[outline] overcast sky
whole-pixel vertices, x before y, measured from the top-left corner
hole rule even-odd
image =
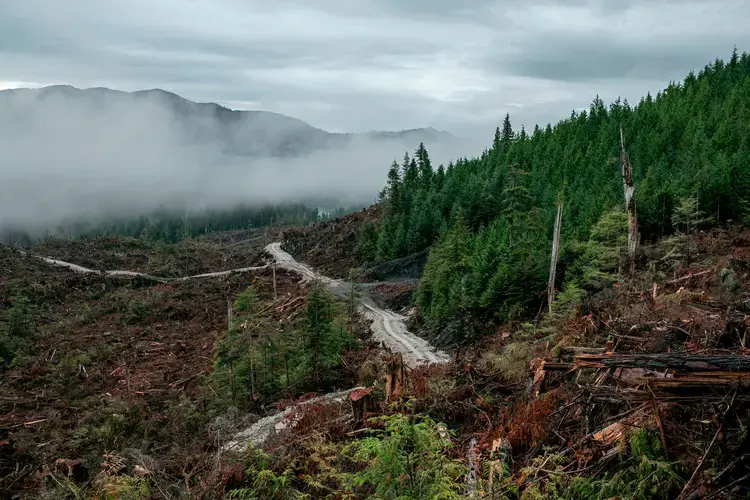
[[[648,90],[655,91],[719,56],[728,58],[734,45],[741,51],[750,49],[750,7],[745,0],[262,0],[0,0],[0,88],[66,83],[80,87],[103,86],[124,90],[161,87],[193,100],[218,102],[233,108],[270,110],[300,118],[330,131],[390,130],[431,126],[461,135],[485,133],[510,111],[515,125],[553,122],[586,105],[598,93],[606,102],[620,95],[634,101]]]

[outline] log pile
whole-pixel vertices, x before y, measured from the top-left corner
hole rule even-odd
[[[653,400],[666,401],[685,401],[724,398],[727,392],[735,389],[741,392],[750,387],[750,356],[738,354],[700,354],[682,353],[630,354],[607,352],[595,353],[591,348],[565,348],[562,352],[572,353],[572,361],[565,362],[555,359],[534,360],[534,394],[539,395],[548,372],[576,372],[582,370],[599,370],[596,386],[600,388],[600,397],[608,393],[603,383],[608,378],[616,383],[609,392],[617,392],[609,395],[617,399],[622,397],[635,401]],[[743,399],[750,399],[750,395],[739,395]]]

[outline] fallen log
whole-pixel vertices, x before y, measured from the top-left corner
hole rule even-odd
[[[727,399],[727,395],[729,391],[709,391],[693,394],[683,394],[664,392],[650,388],[646,390],[634,389],[626,389],[614,394],[607,394],[601,393],[592,395],[592,400],[599,402],[621,402],[628,401],[632,403],[637,402],[643,403],[652,401],[682,403],[705,403],[711,401],[722,401]],[[736,401],[745,403],[750,402],[750,396],[742,395],[736,395]]]
[[[741,387],[745,388],[750,387],[750,374],[745,373],[741,374],[709,375],[712,372],[705,372],[706,374],[676,377],[672,378],[659,378],[649,377],[643,378],[640,382],[653,390],[684,389],[709,387],[728,386]]]
[[[698,355],[683,353],[636,354],[579,354],[574,356],[574,364],[581,368],[614,368],[623,367],[655,369],[653,370],[674,369],[691,371],[750,372],[750,356],[732,355]]]
[[[692,273],[686,276],[668,281],[665,283],[668,285],[677,283],[691,279],[697,277],[711,273],[714,270],[706,270],[700,272]]]
[[[543,360],[542,361],[537,368],[546,371],[565,371],[574,370],[577,366],[573,363],[558,362]]]
[[[561,354],[574,354],[572,355],[581,354],[601,354],[606,352],[606,349],[603,347],[587,347],[565,346],[559,347]]]
[[[611,445],[623,438],[627,429],[626,426],[619,422],[616,422],[591,435],[593,440],[602,444]]]

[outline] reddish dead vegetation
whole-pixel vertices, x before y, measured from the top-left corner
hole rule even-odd
[[[379,223],[381,209],[379,205],[374,205],[368,208],[342,217],[303,228],[291,228],[283,231],[283,247],[298,260],[312,266],[324,275],[335,278],[346,278],[350,269],[360,267],[363,263],[356,251],[361,231],[365,223]]]
[[[660,261],[627,284],[593,297],[586,305],[587,315],[573,318],[562,326],[562,344],[545,359],[532,362],[535,373],[531,406],[514,409],[515,431],[505,431],[505,437],[515,449],[519,436],[534,444],[535,433],[524,427],[529,420],[545,422],[548,444],[556,443],[573,461],[570,468],[603,471],[614,450],[634,429],[645,428],[657,433],[668,457],[679,461],[688,479],[681,498],[688,498],[726,486],[725,494],[735,494],[748,484],[750,445],[745,430],[750,412],[750,361],[747,333],[750,322],[750,259],[748,232],[715,231],[697,240],[702,253],[691,266],[662,269]],[[561,394],[567,394],[549,420],[545,420],[546,411],[531,410],[536,403],[559,399]],[[711,479],[703,472],[710,468],[723,473]],[[724,253],[710,254],[706,248]],[[739,241],[745,246],[733,247]]]
[[[226,487],[241,485],[244,465],[217,459],[216,446],[237,430],[246,427],[251,416],[229,414],[216,421],[207,421],[215,391],[209,382],[217,343],[226,333],[228,304],[252,282],[262,304],[261,313],[280,323],[298,323],[304,313],[307,288],[298,275],[277,268],[275,291],[272,269],[213,278],[164,283],[127,278],[76,273],[0,246],[0,304],[8,308],[22,297],[29,297],[35,332],[19,364],[3,373],[0,389],[0,490],[39,491],[49,474],[59,469],[55,464],[77,463],[73,474],[76,484],[91,484],[92,478],[103,470],[104,452],[130,450],[152,456],[147,459],[123,458],[129,464],[121,473],[137,474],[143,468],[161,488],[173,488],[169,496],[176,497],[188,490],[200,497],[220,496]],[[204,242],[195,245],[199,250],[200,272],[259,264],[264,241],[246,242],[237,235],[234,242],[221,247]],[[69,254],[62,244],[56,257],[98,268],[109,268],[137,262],[139,255],[117,261],[118,242],[100,241],[106,248],[72,245],[82,255]],[[345,352],[342,369],[334,375],[343,388],[352,386],[369,358],[379,356],[376,346],[366,346],[364,350]],[[166,249],[163,256],[166,269],[179,269],[182,252]],[[352,327],[357,333],[369,330],[360,318]],[[304,428],[314,422],[314,411],[299,424]],[[299,387],[277,396],[294,398]],[[331,435],[351,429],[332,428]],[[324,409],[317,417],[326,417],[330,412]]]
[[[215,342],[226,330],[227,299],[244,290],[250,283],[248,275],[236,275],[225,278],[189,281],[132,289],[118,288],[126,294],[125,310],[117,310],[118,306],[111,297],[104,297],[96,303],[91,319],[85,318],[66,329],[66,324],[52,322],[44,327],[53,335],[41,340],[36,347],[43,358],[33,369],[37,376],[49,375],[55,370],[56,361],[71,353],[80,353],[91,359],[91,352],[98,348],[105,351],[100,359],[92,359],[90,367],[82,360],[75,368],[78,388],[86,393],[106,395],[138,403],[159,405],[159,399],[182,392],[193,392],[198,378],[207,375],[213,368]],[[15,395],[18,400],[12,411],[0,416],[0,425],[16,426],[28,417],[23,411],[24,406],[47,406],[36,397],[26,402],[21,390]],[[304,297],[297,276],[278,270],[277,283],[281,297]],[[86,291],[67,296],[65,305],[51,309],[50,316],[63,318],[71,312],[71,305],[86,301]],[[74,275],[71,279],[79,285],[90,289],[104,286],[117,287],[120,283],[96,277]],[[7,391],[28,379],[28,369],[11,371],[5,374]],[[270,270],[260,272],[252,281],[266,296],[272,288]],[[280,309],[273,312],[279,318],[288,316],[288,310]],[[135,311],[133,304],[143,304],[144,312]],[[141,316],[129,318],[128,314]]]
[[[641,270],[635,279],[588,299],[581,314],[555,325],[542,325],[536,338],[525,331],[520,339],[509,329],[499,329],[494,337],[456,357],[454,363],[409,371],[400,394],[386,403],[382,392],[373,412],[416,411],[445,422],[456,434],[452,456],[466,461],[473,452],[477,461],[505,455],[515,485],[523,491],[530,479],[524,469],[541,457],[542,464],[532,479],[539,482],[554,466],[543,457],[552,453],[563,459],[562,474],[596,476],[614,472],[623,465],[618,457],[628,453],[627,439],[640,429],[657,435],[669,461],[677,462],[685,481],[683,499],[719,491],[715,498],[728,498],[749,485],[750,445],[745,430],[750,410],[750,357],[746,339],[750,298],[749,261],[739,257],[750,253],[731,245],[739,240],[750,245],[750,238],[727,231],[718,231],[700,239],[702,250],[691,266],[657,264],[648,271]],[[293,449],[310,451],[302,442],[343,440],[361,435],[344,405],[336,412],[329,408],[313,409],[300,426],[277,437],[272,449],[294,457]],[[527,384],[503,378],[476,362],[487,351],[501,352],[506,345],[519,342],[534,343],[528,351],[533,356],[548,354],[531,362]],[[555,328],[558,346],[549,340],[550,327]],[[414,397],[416,407],[405,403]]]
[[[282,321],[304,309],[296,306],[305,293],[298,276],[281,270],[276,271],[278,300],[273,300],[272,270],[167,284],[75,273],[0,246],[0,304],[7,308],[21,296],[29,299],[35,330],[18,364],[2,374],[0,400],[0,489],[29,491],[39,488],[46,470],[54,470],[54,461],[79,460],[85,477],[96,473],[102,451],[124,447],[118,436],[124,432],[147,433],[150,448],[157,449],[164,440],[175,443],[171,450],[159,452],[163,474],[171,474],[197,467],[208,444],[205,431],[191,428],[190,413],[202,411],[212,389],[206,385],[206,378],[213,369],[215,343],[226,332],[228,302],[252,282],[274,318]]]
[[[548,396],[541,400],[535,400],[528,402],[518,402],[509,407],[503,414],[501,418],[503,423],[495,429],[495,435],[493,440],[500,439],[508,445],[517,453],[536,447],[546,440],[551,433],[550,426],[553,414],[561,401],[557,392],[552,391]],[[483,436],[483,442],[487,442],[487,436]]]

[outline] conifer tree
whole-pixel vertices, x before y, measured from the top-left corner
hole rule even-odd
[[[423,186],[428,187],[432,179],[433,173],[429,155],[423,143],[420,144],[416,152],[417,162],[419,170],[419,175],[422,185]]]
[[[510,119],[509,112],[505,117],[503,124],[502,131],[500,139],[500,149],[503,154],[507,153],[514,138],[514,134]]]
[[[675,229],[682,236],[686,259],[687,267],[691,262],[691,257],[690,238],[698,226],[712,220],[710,216],[706,216],[704,212],[700,210],[697,197],[687,197],[682,199],[675,208],[672,218]]]
[[[421,182],[422,146],[401,164],[401,202],[397,210],[386,210],[379,230],[377,258],[387,259],[432,247],[418,295],[421,313],[446,318],[460,310],[446,300],[452,286],[463,283],[460,306],[484,315],[533,307],[535,298],[544,289],[549,267],[550,230],[555,220],[555,201],[565,179],[570,180],[566,189],[565,220],[562,237],[569,252],[595,246],[609,256],[598,263],[592,254],[589,268],[613,277],[619,267],[619,258],[611,271],[613,243],[597,241],[597,231],[604,225],[618,221],[611,208],[622,205],[623,189],[621,170],[615,167],[621,148],[619,125],[633,133],[628,138],[628,155],[633,158],[632,180],[638,204],[638,227],[643,239],[653,239],[677,231],[687,231],[687,222],[679,219],[682,209],[676,201],[700,194],[700,208],[718,219],[741,220],[750,210],[750,83],[750,55],[733,52],[727,63],[715,61],[656,94],[647,94],[634,106],[619,98],[608,106],[597,95],[586,110],[572,113],[558,123],[535,127],[530,137],[523,128],[515,134],[508,114],[495,132],[490,149],[473,159],[457,158],[442,171],[438,168],[429,184]],[[459,212],[465,228],[466,253],[459,262],[449,257]],[[597,287],[582,278],[578,284],[587,289]],[[470,277],[465,280],[458,274],[457,265]],[[568,264],[566,274],[576,272]],[[703,218],[693,213],[692,220]]]
[[[305,347],[310,360],[311,373],[314,380],[320,380],[321,369],[329,364],[330,357],[337,354],[331,352],[332,340],[334,333],[333,329],[334,309],[335,299],[322,282],[314,281],[307,295],[306,320],[306,338]]]

